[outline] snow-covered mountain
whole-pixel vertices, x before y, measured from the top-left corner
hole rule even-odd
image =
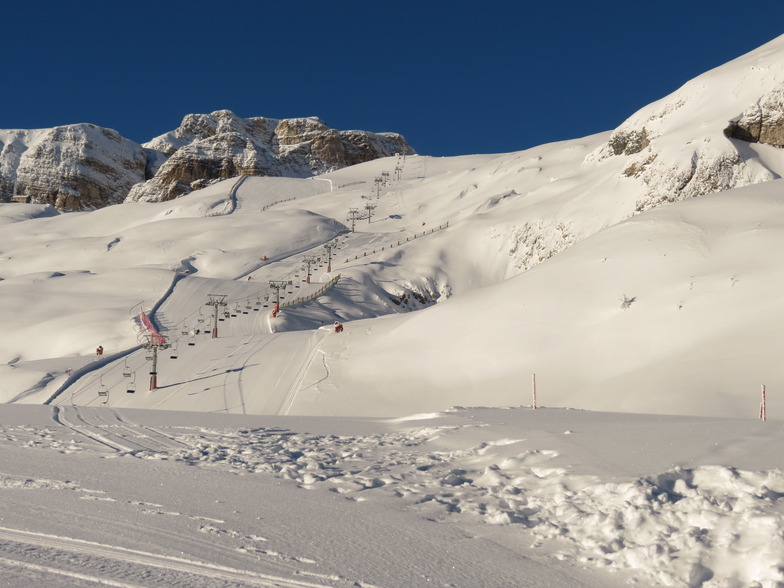
[[[188,583],[181,575],[265,585],[358,585],[615,586],[625,583],[698,587],[779,586],[784,582],[780,410],[784,382],[778,350],[784,325],[780,251],[784,250],[783,37],[691,81],[608,132],[509,154],[435,158],[401,153],[302,178],[253,176],[256,147],[226,140],[242,122],[223,112],[200,118],[142,148],[170,157],[149,169],[185,186],[192,176],[174,171],[179,151],[226,155],[225,178],[166,202],[132,202],[67,215],[43,204],[0,204],[0,400],[12,405],[0,420],[5,466],[0,486],[12,498],[0,536],[7,542],[37,546],[14,557],[26,574],[75,576],[52,550],[78,551],[93,558],[79,579],[120,581],[138,568],[177,566],[161,582]],[[74,538],[56,513],[49,528],[38,515],[52,493],[72,511],[101,522]],[[154,513],[156,522],[151,549],[130,529],[138,516]],[[308,137],[319,122],[304,118],[280,136]],[[354,152],[328,140],[327,151],[353,163]],[[207,490],[191,503],[182,499],[191,483]],[[357,521],[373,521],[382,531],[349,530]],[[763,385],[769,422],[757,422]],[[269,500],[275,515],[260,509],[256,491]],[[307,164],[317,141],[295,154]],[[166,551],[172,535],[183,545],[183,553]],[[307,523],[290,524],[308,507]]]
[[[0,130],[0,201],[7,202],[13,197],[27,201],[50,204],[61,210],[79,210],[97,208],[122,201],[133,185],[146,180],[147,155],[140,145],[119,135],[116,131],[89,124],[74,124],[47,129],[31,130]]]
[[[156,201],[169,200],[220,179],[243,175],[302,177],[398,153],[409,154],[415,153],[400,134],[392,133],[372,133],[364,131],[336,131],[316,118],[282,119],[253,118],[243,119],[224,109],[207,115],[187,115],[177,129],[141,145],[120,136],[116,131],[89,124],[78,124],[38,130],[0,130],[0,202],[14,198],[36,203],[50,204],[61,210],[89,210],[124,201]]]

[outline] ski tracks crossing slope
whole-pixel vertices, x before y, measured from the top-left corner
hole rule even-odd
[[[113,452],[134,455],[140,452],[168,452],[184,447],[183,443],[168,435],[154,428],[142,426],[127,421],[112,409],[98,409],[91,407],[62,405],[53,407],[53,420],[58,424],[70,429],[100,446]]]
[[[185,586],[204,585],[226,587],[234,586],[239,587],[252,586],[288,588],[314,587],[324,585],[215,564],[67,537],[0,527],[0,568],[13,572],[14,568],[21,568],[29,572],[37,573],[40,581],[46,582],[46,578],[58,577],[126,588],[141,586]]]

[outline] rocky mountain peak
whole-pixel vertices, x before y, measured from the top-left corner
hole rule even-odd
[[[239,175],[251,175],[304,177],[398,153],[415,153],[400,134],[392,133],[372,133],[364,131],[337,131],[316,117],[284,119],[280,120],[257,117],[244,119],[227,110],[220,110],[206,115],[194,114],[186,116],[178,128],[146,143],[144,147],[158,154],[162,162],[154,171],[154,177],[133,187],[127,201],[156,201],[172,199],[211,182]]]
[[[86,123],[60,126],[49,129],[0,131],[0,202],[14,199],[51,204],[62,210],[84,210],[129,201],[155,201],[172,199],[214,181],[241,175],[258,175],[303,177],[398,153],[415,153],[403,137],[394,133],[372,133],[361,131],[336,131],[315,117],[278,120],[261,117],[243,118],[228,110],[219,110],[208,114],[189,114],[184,117],[179,127],[142,145],[124,138],[116,131]]]
[[[86,123],[81,123],[33,131],[20,130],[0,131],[0,160],[4,161],[0,169],[0,187],[4,201],[15,195],[34,202],[51,204],[61,210],[81,210],[101,207],[113,203],[121,202],[123,193],[127,194],[133,185],[144,180],[147,157],[140,145],[122,137],[117,131]]]

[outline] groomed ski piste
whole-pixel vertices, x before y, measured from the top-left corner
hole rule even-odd
[[[644,121],[651,130],[650,153],[608,154],[610,132],[509,154],[380,159],[308,179],[233,177],[170,202],[127,204],[67,215],[42,205],[0,204],[0,501],[0,571],[11,586],[587,586],[775,587],[784,585],[784,535],[780,344],[784,323],[780,254],[784,247],[784,155],[779,148],[726,138],[726,123],[782,82],[784,41],[779,40],[703,76],[628,120],[622,130]],[[711,165],[732,160],[737,187],[660,207],[657,199],[684,164],[695,181],[712,182]],[[137,320],[142,310],[169,346],[158,348],[157,388],[150,390],[150,332]],[[213,301],[224,298],[213,339]],[[764,385],[767,421],[759,420]],[[271,316],[278,293],[282,312]]]

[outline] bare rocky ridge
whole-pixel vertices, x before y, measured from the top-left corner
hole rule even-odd
[[[334,130],[315,117],[279,120],[260,117],[244,119],[225,109],[205,115],[197,114],[187,115],[178,128],[143,145],[124,138],[115,131],[90,124],[74,124],[49,129],[0,131],[0,201],[20,200],[51,204],[61,210],[75,211],[92,209],[128,201],[154,201],[169,200],[219,180],[242,175],[303,177],[398,153],[414,154],[413,150],[400,134]]]

